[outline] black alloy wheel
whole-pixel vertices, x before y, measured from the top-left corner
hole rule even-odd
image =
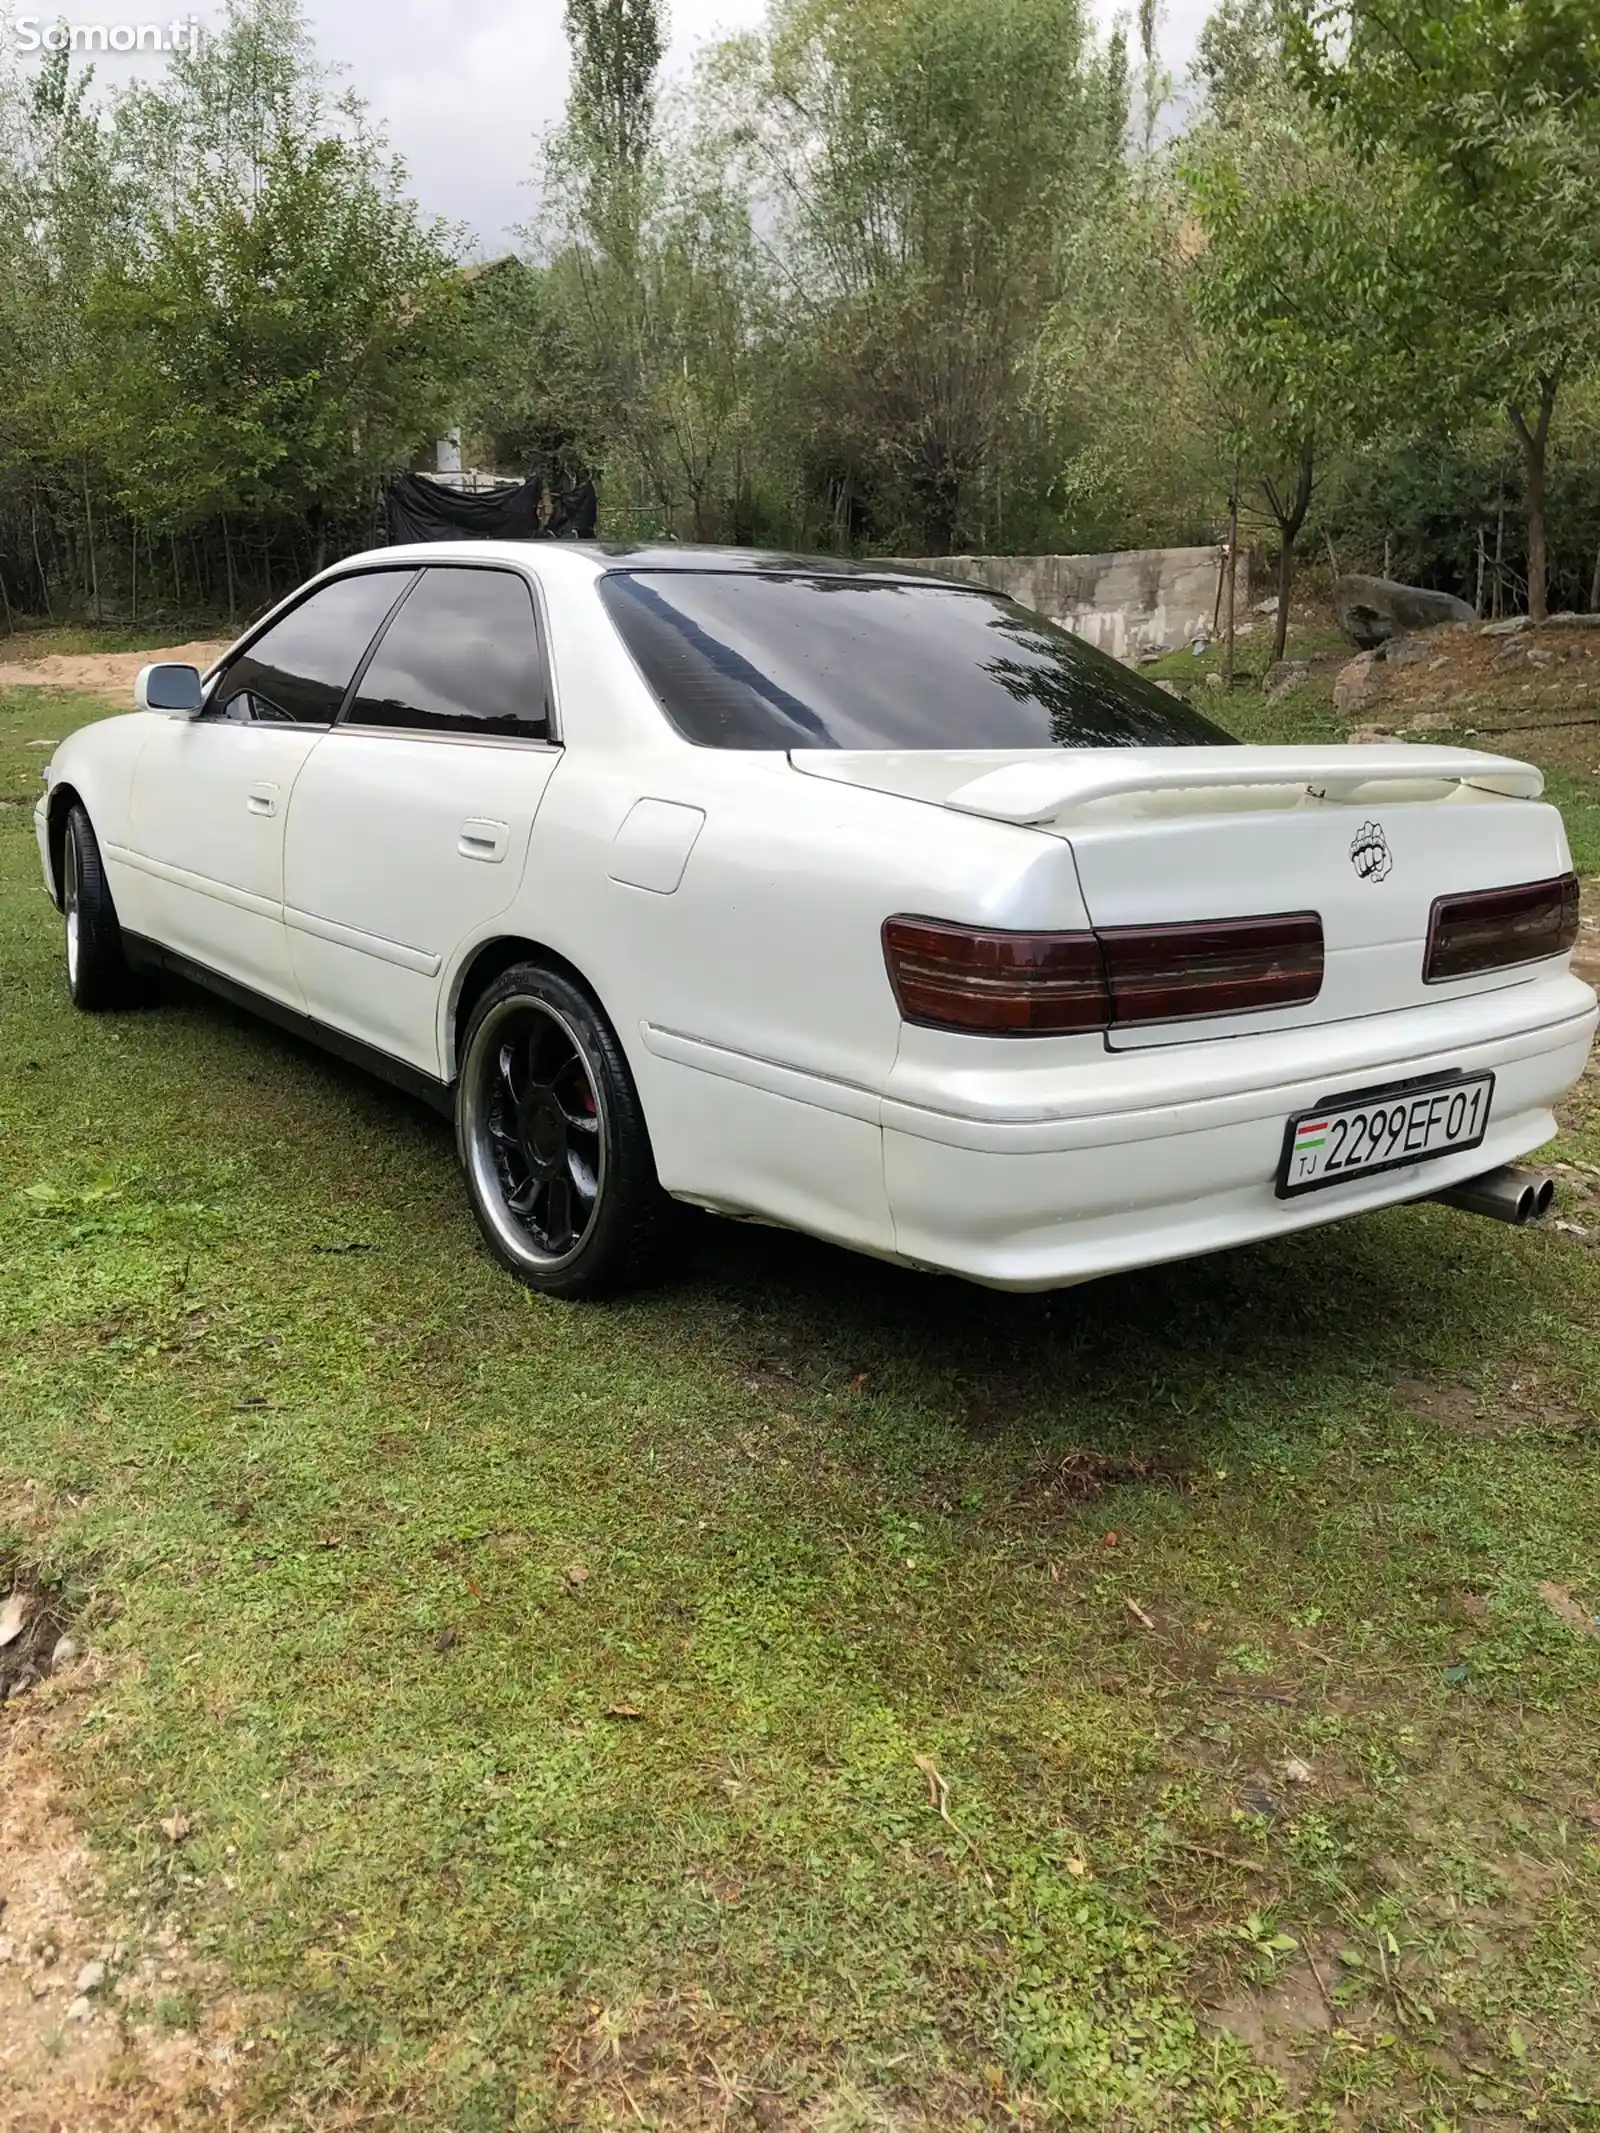
[[[66,964],[72,1004],[86,1012],[103,1012],[133,1004],[136,988],[94,830],[82,804],[74,804],[65,821],[61,852],[61,905],[65,923]]]
[[[457,1095],[458,1144],[478,1222],[495,1255],[530,1287],[565,1297],[593,1297],[643,1284],[656,1272],[671,1204],[660,1189],[636,1090],[614,1034],[591,999],[564,974],[528,963],[505,974],[478,1003],[468,1024]]]

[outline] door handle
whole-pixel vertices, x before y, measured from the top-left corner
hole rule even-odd
[[[501,863],[506,856],[509,840],[509,825],[502,822],[482,819],[470,819],[462,824],[458,842],[458,853],[465,858],[485,863]]]
[[[277,813],[279,787],[274,784],[261,784],[250,788],[247,800],[248,812],[263,817],[274,817]]]

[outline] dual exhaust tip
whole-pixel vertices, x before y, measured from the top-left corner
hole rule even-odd
[[[1438,1203],[1522,1228],[1548,1214],[1555,1198],[1555,1180],[1547,1174],[1509,1164],[1430,1196]]]

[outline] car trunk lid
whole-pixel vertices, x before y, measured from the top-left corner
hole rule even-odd
[[[1097,931],[1315,911],[1322,921],[1325,949],[1323,988],[1312,1003],[1256,1013],[1113,1028],[1107,1042],[1129,1049],[1351,1019],[1411,1007],[1422,1001],[1522,982],[1528,966],[1489,971],[1438,986],[1424,983],[1424,956],[1435,898],[1559,876],[1570,864],[1558,813],[1537,804],[1543,777],[1533,766],[1471,750],[1386,745],[1251,750],[1235,747],[1030,752],[1025,754],[794,752],[795,768],[1066,839],[1071,846],[1086,909]]]

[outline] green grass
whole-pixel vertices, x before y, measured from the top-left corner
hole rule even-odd
[[[233,634],[224,617],[156,616],[138,624],[47,623],[41,620],[26,620],[10,631],[0,630],[0,665],[21,664],[54,655],[72,656],[127,653],[195,641],[229,638]]]
[[[69,1767],[113,1886],[178,1925],[246,2001],[263,2048],[248,2123],[469,2132],[620,2125],[853,2128],[1593,2127],[1600,2104],[1595,1726],[1600,1653],[1540,1601],[1548,1579],[1600,1609],[1600,1423],[1594,1374],[1600,1258],[1577,1242],[1418,1208],[1055,1298],[1008,1299],[875,1266],[791,1237],[708,1224],[671,1287],[606,1309],[528,1299],[478,1249],[443,1125],[362,1077],[191,993],[114,1021],[72,1015],[24,808],[0,811],[0,1491],[113,1669],[76,1730]],[[1338,2012],[1252,2056],[1206,2013],[1254,1986],[1273,2007],[1314,1993],[1307,1950]],[[45,737],[80,715],[70,698],[0,697],[0,793],[32,795]],[[1092,1500],[1049,1479],[1073,1453],[1113,1461]],[[1562,1152],[1600,1164],[1600,1128],[1581,1116]],[[950,1824],[934,1813],[922,1757],[948,1780]],[[175,1851],[158,1824],[181,1810],[195,1833]]]

